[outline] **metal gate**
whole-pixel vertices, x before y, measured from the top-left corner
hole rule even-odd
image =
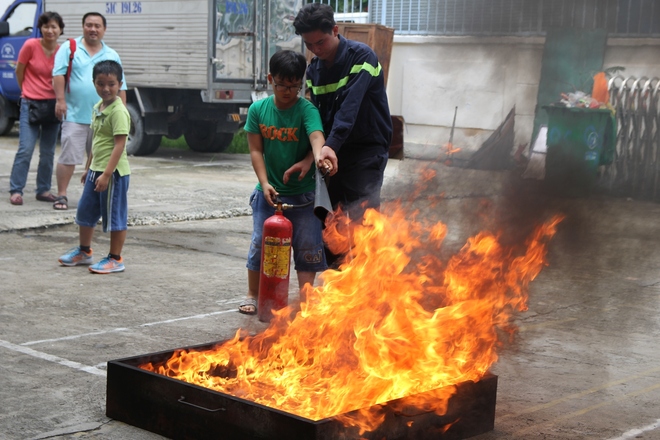
[[[642,199],[660,201],[660,79],[656,77],[650,79],[645,77],[640,78],[616,76],[609,81],[610,101],[615,109],[618,129],[615,155],[612,164],[608,165],[601,176],[601,180],[614,194]]]

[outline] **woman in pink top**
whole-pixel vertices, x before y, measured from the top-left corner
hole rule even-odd
[[[55,12],[45,12],[38,18],[38,25],[43,37],[30,39],[26,41],[19,53],[16,71],[17,82],[22,91],[19,124],[19,145],[13,165],[10,180],[10,202],[14,205],[23,205],[23,190],[26,184],[30,163],[37,140],[40,138],[40,154],[37,172],[37,181],[36,196],[37,200],[53,203],[55,195],[50,193],[55,150],[60,124],[57,120],[53,122],[29,123],[29,111],[30,101],[39,101],[55,99],[55,94],[52,85],[52,73],[55,55],[59,47],[57,40],[63,32],[64,24],[61,16]]]

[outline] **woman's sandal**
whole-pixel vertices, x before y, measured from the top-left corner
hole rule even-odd
[[[67,196],[59,196],[54,200],[53,207],[56,210],[67,210],[68,208],[68,200]]]
[[[254,298],[248,298],[250,297],[246,298],[240,303],[238,307],[238,311],[243,314],[251,315],[255,315],[257,312],[257,300]],[[246,310],[244,309],[248,307],[252,307],[252,310]]]
[[[50,193],[45,193],[41,194],[37,194],[36,196],[36,200],[46,202],[54,203],[57,199],[57,198],[54,194]]]

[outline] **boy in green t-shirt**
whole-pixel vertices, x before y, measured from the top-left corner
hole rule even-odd
[[[101,99],[93,108],[91,126],[93,133],[92,151],[88,159],[81,181],[84,185],[83,193],[79,201],[75,220],[79,227],[79,239],[80,245],[59,258],[59,263],[65,266],[88,265],[91,272],[104,274],[124,271],[125,267],[121,253],[127,232],[127,194],[129,185],[130,171],[125,146],[130,127],[130,115],[118,95],[123,73],[121,65],[115,61],[105,60],[96,64],[93,69],[93,79],[96,90]],[[92,265],[92,255],[91,244],[95,227],[102,218],[103,232],[110,232],[110,252],[107,257]]]
[[[262,232],[264,221],[274,214],[277,196],[284,203],[292,205],[302,205],[314,199],[315,183],[312,166],[315,162],[332,175],[337,172],[337,158],[333,155],[324,161],[317,161],[325,141],[321,119],[317,109],[308,101],[299,97],[307,62],[303,55],[294,51],[284,50],[276,53],[270,58],[268,80],[273,88],[274,95],[252,104],[249,109],[245,129],[248,134],[248,142],[252,164],[259,181],[250,199],[253,215],[253,233],[246,266],[248,270],[248,296],[239,306],[239,312],[246,314],[256,314],[261,260]],[[327,269],[323,247],[321,221],[313,214],[313,204],[304,207],[287,210],[283,213],[293,224],[292,246],[294,251],[294,261],[300,289],[308,283],[313,285],[316,272]]]

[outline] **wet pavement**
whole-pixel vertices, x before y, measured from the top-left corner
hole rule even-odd
[[[71,186],[69,211],[59,212],[33,198],[35,174],[30,173],[23,207],[9,205],[8,180],[17,142],[16,135],[0,139],[0,187],[5,195],[0,200],[0,401],[0,439],[154,439],[162,437],[105,417],[106,361],[227,339],[240,327],[256,333],[265,327],[255,319],[235,312],[246,288],[245,258],[252,229],[247,200],[256,180],[246,155],[205,154],[163,149],[148,157],[131,157],[130,224],[124,251],[126,272],[109,276],[91,275],[86,268],[60,268],[56,258],[78,242],[73,217],[80,190],[78,169]],[[549,198],[537,181],[519,181],[517,172],[473,171],[434,165],[437,175],[416,197],[420,213],[448,224],[445,252],[450,255],[481,229],[500,230],[502,242],[520,242],[538,222],[558,212],[566,215],[549,247],[548,265],[530,285],[529,310],[518,315],[519,332],[513,343],[504,347],[492,371],[499,376],[495,429],[474,439],[660,439],[660,293],[660,204],[601,196],[578,199]],[[410,185],[420,180],[419,171],[429,164],[423,160],[390,161],[383,193],[386,201],[408,195]],[[98,230],[93,245],[97,256],[107,253],[110,238]],[[430,205],[428,196],[444,196]]]

